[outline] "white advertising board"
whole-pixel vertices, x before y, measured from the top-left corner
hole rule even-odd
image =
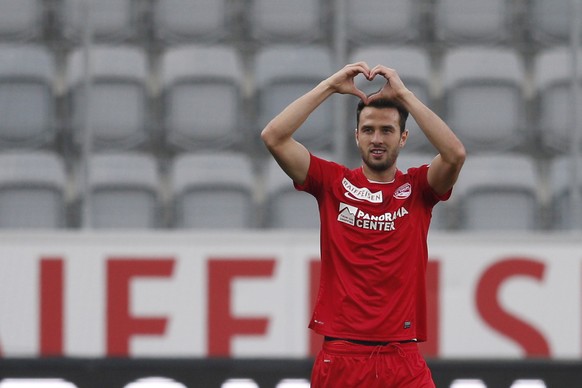
[[[0,357],[66,356],[71,357],[199,357],[218,356],[241,357],[306,357],[317,351],[320,339],[307,329],[318,278],[319,245],[317,232],[296,233],[282,232],[224,233],[97,233],[0,234]],[[434,234],[430,238],[430,258],[427,278],[429,293],[429,341],[421,347],[426,356],[441,358],[579,358],[582,354],[582,236]]]

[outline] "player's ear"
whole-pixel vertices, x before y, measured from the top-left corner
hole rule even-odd
[[[409,133],[409,132],[406,128],[402,134],[401,135],[400,146],[402,149],[406,143]]]

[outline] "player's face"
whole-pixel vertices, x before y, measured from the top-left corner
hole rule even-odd
[[[400,117],[396,108],[381,108],[365,107],[361,112],[359,126],[356,131],[356,141],[364,163],[371,169],[377,171],[384,171],[394,166],[400,150],[404,146],[408,132],[407,131],[401,132],[399,122]]]

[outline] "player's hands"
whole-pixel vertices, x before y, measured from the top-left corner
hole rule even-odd
[[[368,97],[368,102],[383,98],[396,100],[400,100],[406,96],[409,92],[409,91],[404,84],[395,70],[381,65],[378,65],[371,70],[368,79],[370,80],[374,79],[377,75],[384,77],[386,80],[386,84],[377,92]]]
[[[349,64],[328,78],[326,81],[331,88],[337,93],[344,94],[351,94],[361,99],[367,104],[368,98],[365,93],[358,89],[355,84],[354,79],[357,76],[361,74],[365,76],[369,80],[374,79],[370,77],[370,70],[368,66],[365,62],[359,62],[357,63]]]

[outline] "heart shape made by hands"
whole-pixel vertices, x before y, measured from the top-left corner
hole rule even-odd
[[[356,87],[365,94],[368,95],[377,92],[383,88],[386,83],[386,79],[381,76],[377,76],[370,80],[366,78],[363,74],[358,74],[354,79],[354,83]]]

